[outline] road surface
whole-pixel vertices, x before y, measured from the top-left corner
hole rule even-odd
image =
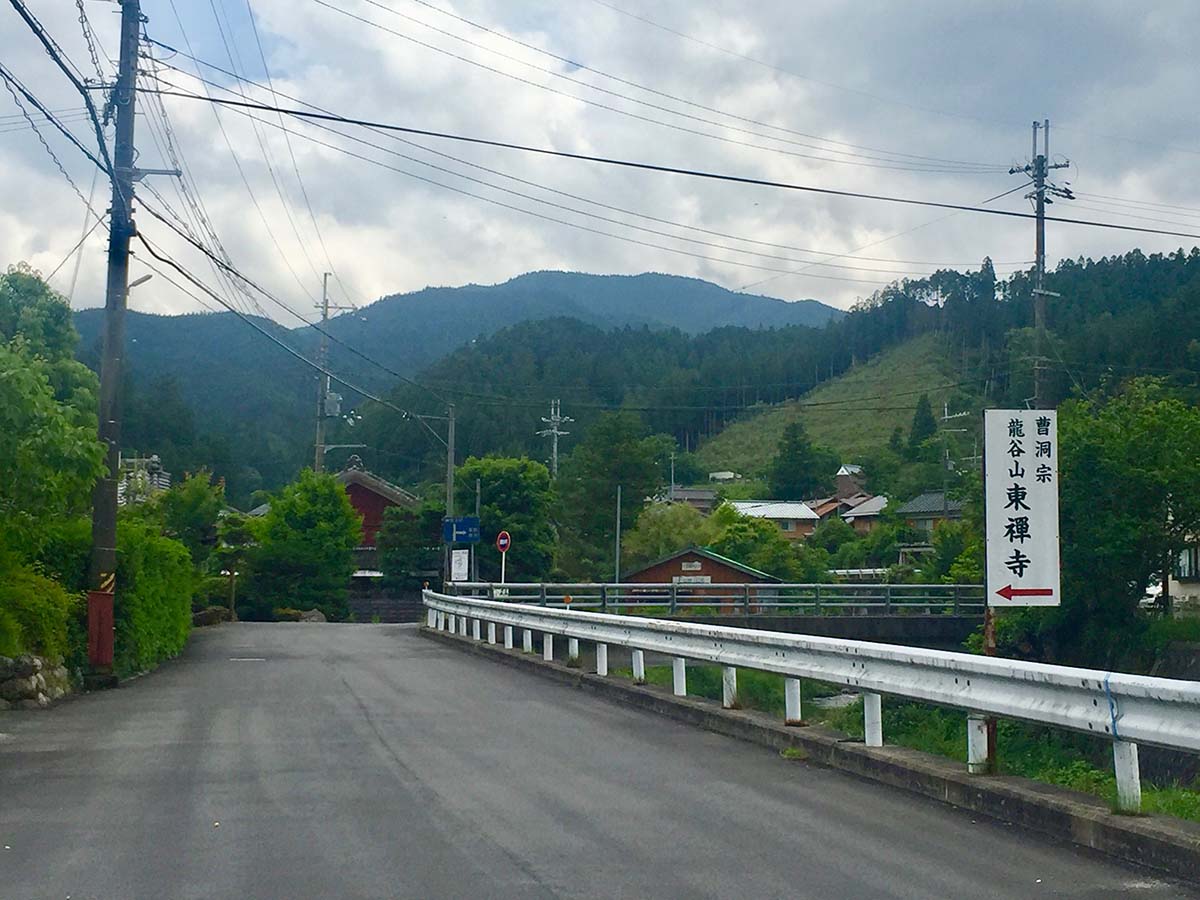
[[[113,692],[77,698],[47,713],[0,713],[0,898],[377,898],[544,897],[1031,898],[1197,897],[1190,889],[1129,867],[925,800],[606,701],[422,638],[412,626],[239,624],[198,631],[182,658]]]

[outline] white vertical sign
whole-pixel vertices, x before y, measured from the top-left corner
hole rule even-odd
[[[469,580],[469,567],[470,551],[467,549],[455,549],[451,551],[452,555],[451,562],[451,581],[456,582],[465,582]]]
[[[990,606],[1058,606],[1061,602],[1059,528],[1059,510],[1057,413],[1052,410],[985,410],[984,486],[986,515],[987,598]]]

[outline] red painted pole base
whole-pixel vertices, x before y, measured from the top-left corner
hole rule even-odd
[[[88,660],[92,670],[111,671],[114,659],[114,594],[110,591],[89,591],[87,596],[88,650]]]

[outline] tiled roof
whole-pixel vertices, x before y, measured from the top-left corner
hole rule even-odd
[[[930,491],[922,494],[898,508],[897,513],[902,516],[940,515],[944,511],[961,514],[964,505],[962,501],[951,498],[944,500],[944,491]]]
[[[878,495],[865,500],[843,514],[843,518],[847,521],[851,521],[859,516],[866,517],[879,515],[887,507],[888,499],[886,496]]]
[[[802,501],[752,500],[750,501],[730,501],[731,505],[740,513],[751,517],[773,519],[817,520],[820,518],[814,510]]]

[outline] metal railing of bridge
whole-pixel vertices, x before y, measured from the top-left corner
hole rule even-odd
[[[651,614],[717,614],[738,612],[747,615],[830,615],[983,614],[987,602],[982,584],[855,584],[851,583],[777,584],[749,583],[730,584],[688,583],[512,583],[466,582],[446,584],[449,593],[552,607],[616,613]]]
[[[608,646],[615,645],[631,649],[634,681],[645,682],[645,652],[672,656],[674,694],[686,696],[686,659],[723,665],[723,706],[737,707],[737,667],[784,675],[786,723],[801,724],[801,677],[843,685],[863,692],[866,745],[882,746],[881,694],[966,710],[968,714],[968,767],[973,774],[986,772],[989,749],[985,716],[1012,718],[1099,736],[1112,741],[1120,810],[1140,810],[1141,796],[1137,748],[1139,743],[1192,752],[1200,750],[1200,683],[1060,666],[963,653],[587,611],[447,595],[425,591],[428,627],[466,636],[470,625],[472,639],[497,643],[497,626],[502,626],[504,647],[514,649],[514,630],[521,629],[523,651],[533,652],[533,632],[542,634],[544,659],[552,660],[554,637],[567,638],[569,659],[579,660],[579,640],[594,642],[597,675],[608,675]]]

